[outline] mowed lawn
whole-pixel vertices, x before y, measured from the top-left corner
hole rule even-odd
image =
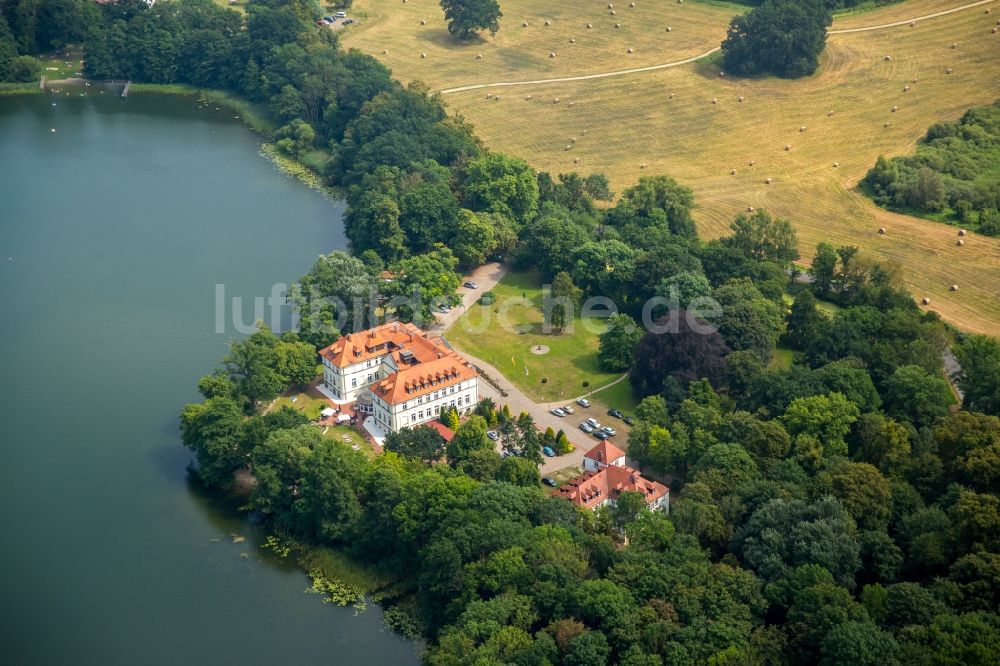
[[[498,299],[490,306],[474,304],[445,335],[449,343],[457,349],[468,353],[492,365],[532,398],[541,402],[568,400],[610,383],[621,374],[602,371],[598,365],[599,334],[605,329],[602,319],[574,320],[572,329],[560,334],[543,332],[542,292],[540,279],[537,274],[511,272],[492,290]],[[549,347],[548,353],[539,356],[530,351],[537,345]]]
[[[401,81],[421,80],[435,89],[477,83],[559,77],[647,66],[702,54],[723,39],[731,15],[747,10],[737,5],[678,4],[672,0],[639,0],[632,9],[628,2],[616,3],[612,17],[605,0],[501,0],[501,30],[492,38],[488,33],[468,41],[457,41],[447,32],[447,23],[438,0],[354,0],[351,15],[359,22],[343,33],[342,44],[379,57]]]
[[[1000,334],[1000,240],[973,235],[959,248],[954,227],[881,210],[861,194],[856,185],[880,155],[909,154],[932,123],[955,120],[969,108],[1000,98],[1000,34],[990,34],[1000,13],[1000,1],[935,18],[873,31],[830,35],[818,74],[801,80],[721,78],[717,57],[670,69],[593,80],[478,90],[446,95],[447,104],[473,124],[488,146],[528,159],[536,169],[552,172],[605,172],[618,192],[645,175],[668,174],[695,191],[699,229],[704,238],[725,234],[732,219],[749,206],[764,208],[794,221],[805,264],[819,241],[855,245],[876,257],[898,264],[915,298],[929,297],[930,308],[955,325],[970,331]],[[510,0],[502,5],[507,19],[494,41],[508,55],[495,72],[483,70],[493,64],[483,47],[457,45],[420,28],[395,24],[397,40],[417,39],[428,58],[406,52],[384,55],[376,40],[362,35],[378,30],[374,7],[390,6],[396,23],[418,8],[432,18],[436,4],[430,0],[363,0],[373,25],[359,30],[346,41],[384,59],[402,79],[423,78],[436,90],[472,83],[526,80],[591,73],[677,60],[717,46],[735,9],[693,2],[638,2],[635,11],[615,3],[621,30],[639,31],[660,48],[652,56],[642,47],[629,57],[613,54],[626,42],[596,44],[598,33],[557,52],[555,59],[536,57],[552,45],[538,41],[545,27],[520,29],[520,14],[568,5],[563,11],[605,15],[607,3]],[[835,19],[832,30],[882,25],[961,5],[942,0],[910,0],[888,7]],[[694,43],[676,50],[672,46],[682,35],[680,15],[701,23]],[[664,19],[633,21],[630,12],[664,12]],[[521,39],[521,29],[540,36]],[[673,31],[665,34],[664,21],[672,23]],[[500,102],[485,96],[500,92]],[[562,29],[562,20],[547,27]]]

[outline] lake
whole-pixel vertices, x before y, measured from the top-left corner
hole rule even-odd
[[[303,593],[310,581],[293,564],[270,557],[258,547],[266,533],[191,482],[185,469],[193,456],[179,442],[178,413],[185,403],[199,399],[194,382],[214,367],[236,330],[216,331],[216,284],[245,301],[243,321],[253,322],[252,298],[270,296],[274,283],[290,283],[306,272],[318,255],[345,246],[341,206],[282,174],[259,154],[260,140],[226,109],[203,108],[192,98],[133,93],[128,100],[96,86],[40,95],[0,97],[0,448],[0,503],[4,515],[0,555],[0,648],[8,664],[419,664],[419,647],[387,631],[374,603],[363,613],[322,603],[320,597]]]

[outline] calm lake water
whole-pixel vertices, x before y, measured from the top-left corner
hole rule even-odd
[[[340,207],[282,174],[258,154],[260,140],[229,113],[200,108],[194,99],[133,94],[127,101],[95,87],[59,94],[0,98],[0,505],[0,660],[8,664],[418,664],[418,648],[387,631],[374,604],[364,613],[322,604],[319,597],[302,593],[310,582],[295,566],[269,558],[257,547],[264,534],[189,482],[185,468],[192,456],[178,441],[178,413],[184,403],[198,399],[194,382],[215,365],[232,333],[215,331],[215,284],[225,284],[228,296],[267,296],[275,282],[291,282],[306,271],[318,254],[345,246]],[[248,537],[234,544],[231,533]]]

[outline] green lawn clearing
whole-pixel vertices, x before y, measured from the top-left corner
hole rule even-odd
[[[591,397],[593,401],[601,404],[608,408],[615,408],[627,415],[634,414],[635,409],[639,402],[634,395],[628,379],[624,379],[616,384],[595,392]]]
[[[599,335],[605,328],[601,318],[593,318],[583,321],[578,316],[562,334],[543,332],[541,280],[536,273],[511,272],[493,290],[497,302],[488,306],[477,304],[470,307],[446,334],[448,341],[456,348],[492,365],[532,398],[544,402],[567,400],[609,383],[620,375],[600,370],[597,356]],[[533,353],[532,349],[539,345],[549,350],[543,354]]]

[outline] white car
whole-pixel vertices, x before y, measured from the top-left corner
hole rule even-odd
[[[562,417],[566,416],[567,415],[565,411],[561,408],[555,408],[551,410],[551,413],[557,416]]]
[[[606,427],[601,428],[601,430],[610,436],[614,436],[617,434],[615,429],[613,427],[609,426],[604,426]]]
[[[563,407],[562,406],[563,411],[567,413],[568,414],[573,414],[575,410],[572,407],[568,405]]]
[[[488,438],[496,442],[499,438],[499,433],[495,430],[491,430],[486,433]]]
[[[337,18],[345,18],[348,14],[344,11],[338,11],[333,15]]]
[[[591,417],[586,420],[586,423],[590,425],[592,428],[596,429],[601,427],[600,423],[596,420],[596,418]]]
[[[594,427],[588,422],[584,422],[579,425],[581,430],[587,433],[591,433],[594,431]]]
[[[588,399],[584,398],[581,398],[577,400],[577,404],[584,408],[588,407],[592,404],[591,403]]]

